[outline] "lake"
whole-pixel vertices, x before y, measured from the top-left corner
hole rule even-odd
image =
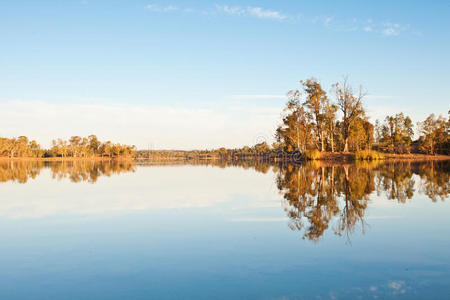
[[[339,165],[318,163],[294,164],[269,164],[261,162],[236,162],[153,164],[142,162],[48,162],[2,161],[0,168],[0,299],[450,299],[450,162],[412,163],[408,162],[362,163]]]

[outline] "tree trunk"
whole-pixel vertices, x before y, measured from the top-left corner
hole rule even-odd
[[[331,146],[331,152],[334,152],[334,143],[333,130],[331,130],[330,140]]]
[[[320,135],[321,143],[321,152],[324,152],[325,151],[324,144],[324,135],[322,131]]]
[[[344,143],[344,147],[343,152],[348,152],[348,137],[346,137]]]

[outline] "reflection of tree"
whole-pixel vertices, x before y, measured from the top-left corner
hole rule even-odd
[[[336,235],[349,237],[359,225],[364,229],[364,218],[370,197],[376,189],[378,195],[384,195],[388,198],[403,203],[408,199],[412,198],[415,192],[415,182],[420,181],[419,191],[429,197],[433,202],[446,199],[450,193],[450,161],[432,161],[424,163],[400,162],[358,162],[354,164],[325,164],[315,161],[300,165],[292,164],[269,164],[262,160],[220,160],[216,161],[189,161],[191,165],[216,166],[221,168],[232,167],[239,167],[245,169],[253,169],[259,172],[266,173],[271,170],[277,174],[276,183],[279,191],[284,199],[284,208],[290,220],[289,227],[293,230],[303,232],[303,238],[316,242],[331,226]],[[82,160],[76,161],[43,162],[39,161],[0,161],[0,182],[13,181],[25,184],[29,178],[36,178],[43,168],[49,168],[54,179],[62,179],[67,178],[73,182],[87,181],[94,183],[102,176],[109,176],[126,172],[134,172],[136,164],[132,161],[107,161]]]
[[[50,167],[52,171],[52,175],[54,179],[69,178],[73,182],[88,181],[92,183],[96,182],[99,177],[104,176],[109,177],[114,174],[119,174],[125,172],[134,172],[134,163],[130,161],[91,161],[88,160],[84,161],[67,161],[51,163]]]
[[[419,165],[418,171],[421,178],[421,192],[425,193],[434,203],[439,199],[444,200],[449,196],[450,192],[450,161],[446,161],[440,162],[436,161],[432,161],[425,165]]]
[[[300,165],[285,165],[280,167],[277,178],[277,186],[285,201],[285,210],[290,220],[289,227],[296,231],[303,231],[303,238],[316,242],[330,226],[330,222],[334,222],[334,232],[340,236],[345,235],[348,239],[359,224],[364,232],[364,217],[371,195],[376,190],[379,195],[386,194],[388,198],[403,203],[414,196],[415,188],[414,174],[418,174],[421,179],[421,191],[434,201],[438,198],[444,199],[448,196],[450,191],[449,162],[412,163],[408,162],[391,162],[383,164],[323,165],[319,163]]]
[[[396,163],[387,163],[380,166],[378,170],[377,179],[377,191],[379,195],[384,191],[388,198],[393,200],[395,199],[402,203],[404,203],[407,199],[411,199],[414,194],[414,188],[415,182],[413,178],[412,179],[413,171],[412,164],[409,162],[398,162]]]
[[[43,163],[38,161],[0,161],[0,182],[15,181],[22,183],[26,183],[29,178],[35,179],[39,175],[41,170],[43,166]]]
[[[286,211],[290,219],[290,229],[304,231],[304,238],[314,241],[318,240],[328,228],[333,217],[338,217],[338,222],[335,230],[338,235],[352,232],[357,223],[363,221],[364,212],[367,207],[368,196],[374,189],[373,180],[367,170],[359,169],[353,166],[323,166],[318,167],[310,166],[294,166],[290,165],[281,169],[277,178],[278,187],[287,203]]]
[[[341,174],[337,190],[342,197],[343,206],[340,211],[340,216],[338,220],[335,232],[341,237],[344,233],[349,238],[359,221],[363,230],[364,228],[364,214],[368,204],[370,194],[375,190],[374,181],[374,174],[369,170],[371,169],[358,168],[354,166],[342,166],[344,172],[339,173]]]
[[[52,178],[57,179],[69,178],[73,182],[87,181],[93,183],[101,176],[110,176],[114,174],[118,174],[124,172],[134,172],[135,167],[133,161],[106,161],[85,160],[81,161],[46,162],[38,161],[6,161],[0,162],[0,182],[12,181],[16,181],[20,183],[26,183],[29,178],[35,179],[40,173],[41,169],[49,167],[52,173]]]

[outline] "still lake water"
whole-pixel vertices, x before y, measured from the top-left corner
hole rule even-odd
[[[392,299],[450,299],[450,163],[446,162],[418,164],[406,163],[335,165],[268,165],[259,163],[154,165],[147,164],[78,162],[74,163],[0,162],[0,299]]]

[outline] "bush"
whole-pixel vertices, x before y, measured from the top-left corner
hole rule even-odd
[[[356,152],[355,153],[355,160],[379,160],[384,159],[384,155],[381,153],[376,151],[370,150],[361,150]]]
[[[313,151],[308,150],[304,152],[304,159],[309,160],[317,160],[321,158],[321,152],[317,150],[311,150]]]

